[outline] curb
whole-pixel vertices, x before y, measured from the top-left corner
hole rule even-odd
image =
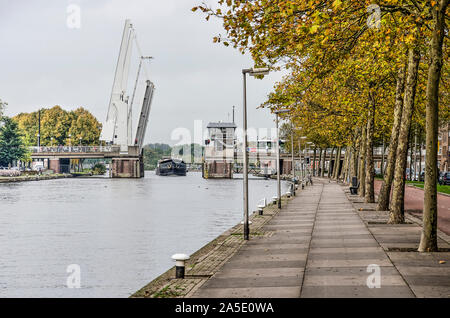
[[[407,184],[406,186],[422,190],[423,192],[424,190],[424,189],[411,184]],[[438,195],[441,195],[450,197],[450,194],[445,193],[441,192],[437,192]]]

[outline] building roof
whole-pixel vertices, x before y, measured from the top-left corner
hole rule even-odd
[[[210,122],[207,126],[207,128],[237,128],[237,125],[235,123],[217,122]]]

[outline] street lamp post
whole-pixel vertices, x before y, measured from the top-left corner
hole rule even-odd
[[[311,184],[312,171],[311,170],[311,147],[315,144],[312,142],[307,142],[308,147],[307,149],[307,153],[309,160],[308,167],[307,165],[308,180]],[[306,146],[305,147],[306,149]]]
[[[301,178],[302,184],[305,176],[304,165],[305,156],[302,156],[303,152],[302,154],[301,141],[301,139],[305,139],[308,137],[304,136],[301,136],[299,142],[299,152],[300,156],[301,172]]]
[[[249,69],[242,69],[243,81],[243,193],[244,215],[244,240],[249,240],[249,222],[248,199],[248,160],[247,145],[248,147],[247,138],[247,109],[246,86],[246,75],[254,76],[265,75],[269,73],[269,68],[253,68]]]
[[[280,110],[274,111],[274,112],[276,116],[276,133],[277,153],[277,160],[276,164],[277,174],[277,186],[278,208],[282,209],[281,208],[281,192],[280,171],[280,150],[279,129],[279,123],[278,125],[279,119],[279,114],[283,113],[287,113],[291,110],[287,109],[282,109],[284,110]]]

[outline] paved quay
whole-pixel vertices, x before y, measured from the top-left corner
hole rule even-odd
[[[191,290],[186,296],[223,298],[228,297],[281,297],[285,298],[312,297],[450,297],[450,254],[447,250],[450,246],[447,241],[440,239],[438,244],[444,251],[437,253],[420,253],[413,251],[417,248],[420,237],[420,226],[412,222],[402,225],[386,225],[387,213],[374,211],[374,205],[363,204],[362,198],[348,194],[348,187],[323,179],[315,179],[314,185],[302,191],[266,223],[260,229],[265,235],[252,237],[250,241],[242,244],[233,255],[228,258],[212,276]],[[380,281],[373,279],[378,270]],[[368,288],[368,278],[370,285],[375,288]]]

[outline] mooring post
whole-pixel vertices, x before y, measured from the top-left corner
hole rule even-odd
[[[184,254],[173,254],[171,258],[176,261],[176,278],[179,279],[184,279],[185,275],[185,262],[190,258],[188,255]]]
[[[263,204],[259,204],[258,207],[258,213],[259,215],[263,215],[263,211],[267,204],[266,202],[266,198],[262,199],[264,200],[260,200],[263,201]]]
[[[275,204],[278,202],[278,196],[274,196],[273,198],[272,196],[272,203]]]

